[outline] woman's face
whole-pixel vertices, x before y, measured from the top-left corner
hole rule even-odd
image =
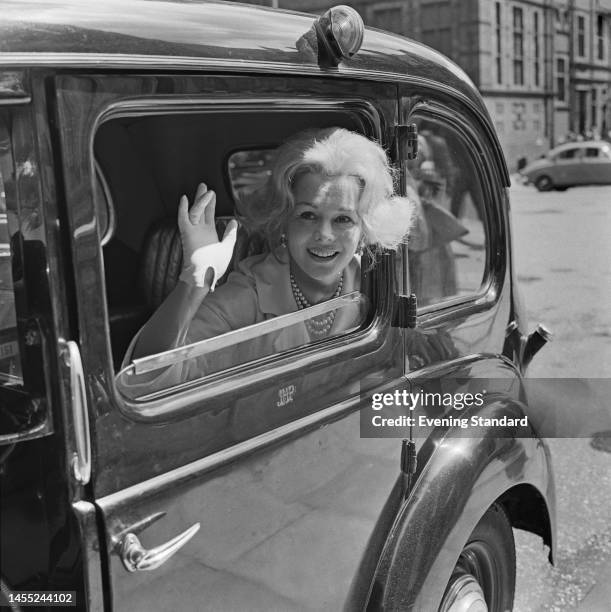
[[[307,173],[298,178],[293,189],[295,208],[289,219],[287,230],[287,242],[295,273],[303,279],[316,281],[324,285],[335,285],[342,271],[348,264],[357,250],[361,234],[361,223],[357,211],[360,189],[357,178],[348,176],[338,176],[330,177],[316,173]]]

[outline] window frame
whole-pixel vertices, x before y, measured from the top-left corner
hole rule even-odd
[[[604,62],[606,53],[605,36],[605,15],[599,12],[596,16],[596,59],[599,61]]]
[[[567,59],[564,57],[556,57],[556,80],[557,98],[557,102],[561,102],[566,103],[568,98],[567,93]],[[562,65],[562,69],[560,69],[560,65]]]
[[[541,29],[540,25],[542,20],[539,11],[533,11],[533,25],[534,67],[534,87],[541,87]]]
[[[449,297],[417,309],[418,323],[424,325],[434,321],[435,323],[460,315],[466,315],[489,308],[498,300],[506,263],[504,256],[505,249],[500,248],[500,243],[504,243],[505,226],[498,207],[502,194],[495,194],[494,183],[487,160],[487,156],[481,146],[481,137],[474,130],[471,123],[464,119],[460,113],[452,113],[442,104],[429,99],[414,105],[410,113],[410,122],[417,116],[444,123],[464,144],[466,152],[470,155],[476,175],[481,179],[482,201],[494,203],[484,207],[484,229],[486,252],[482,281],[478,289],[470,294]],[[496,236],[493,230],[494,224],[500,232]]]
[[[373,284],[377,287],[371,294],[365,293],[371,304],[370,323],[358,330],[291,349],[277,355],[270,355],[151,394],[151,399],[131,399],[121,392],[117,379],[119,372],[115,372],[112,386],[116,403],[122,413],[129,418],[139,421],[157,421],[172,418],[188,418],[197,408],[196,404],[211,398],[221,396],[230,388],[245,387],[263,379],[273,379],[276,371],[283,371],[300,363],[304,365],[333,358],[353,347],[359,348],[367,344],[376,345],[380,340],[385,323],[391,320],[392,305],[391,282],[386,288],[374,280]],[[119,117],[183,113],[188,112],[198,114],[219,112],[234,108],[244,112],[262,111],[269,114],[269,100],[265,98],[240,98],[219,100],[211,96],[173,96],[171,100],[158,95],[153,98],[144,97],[110,104],[97,119],[90,140],[90,156],[93,161],[93,144],[97,130],[103,123]],[[301,111],[324,110],[349,113],[359,118],[362,125],[362,133],[380,140],[385,132],[381,124],[381,115],[373,104],[360,98],[344,98],[334,99],[325,97],[308,99],[287,97],[274,99],[273,110]],[[381,274],[390,278],[390,269],[385,271],[386,265],[379,265],[373,273],[377,276]],[[106,322],[109,320],[105,302]]]
[[[579,13],[576,17],[576,29],[575,27],[576,35],[576,55],[581,58],[586,57],[586,19],[584,15],[579,15]]]
[[[524,86],[525,82],[524,75],[524,11],[523,7],[514,5],[512,8],[513,40],[513,83],[517,86]]]
[[[495,1],[495,60],[496,72],[496,80],[498,85],[502,85],[503,81],[503,72],[502,67],[503,61],[502,52],[503,48],[502,33],[502,6],[500,1]]]

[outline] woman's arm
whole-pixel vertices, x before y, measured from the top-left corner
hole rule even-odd
[[[216,195],[202,183],[197,188],[193,206],[189,209],[187,196],[182,196],[179,204],[178,221],[183,250],[183,271],[176,286],[140,331],[131,356],[136,358],[165,351],[184,344],[188,330],[203,301],[225,271],[230,262],[236,237],[237,224],[234,220],[228,224],[222,242],[218,240],[215,225],[215,211]]]

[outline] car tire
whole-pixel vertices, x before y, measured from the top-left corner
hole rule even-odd
[[[438,612],[452,612],[467,609],[474,612],[487,611],[495,612],[513,610],[516,572],[515,555],[515,545],[511,525],[502,507],[495,504],[486,512],[473,531],[461,553],[445,591],[440,607]]]
[[[537,178],[535,182],[535,186],[538,191],[550,191],[553,187],[553,183],[550,177],[546,175],[542,175]]]

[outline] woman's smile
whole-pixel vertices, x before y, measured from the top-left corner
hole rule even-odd
[[[318,247],[307,248],[308,253],[316,260],[327,261],[332,261],[335,256],[339,255],[339,251],[335,249],[326,248]]]

